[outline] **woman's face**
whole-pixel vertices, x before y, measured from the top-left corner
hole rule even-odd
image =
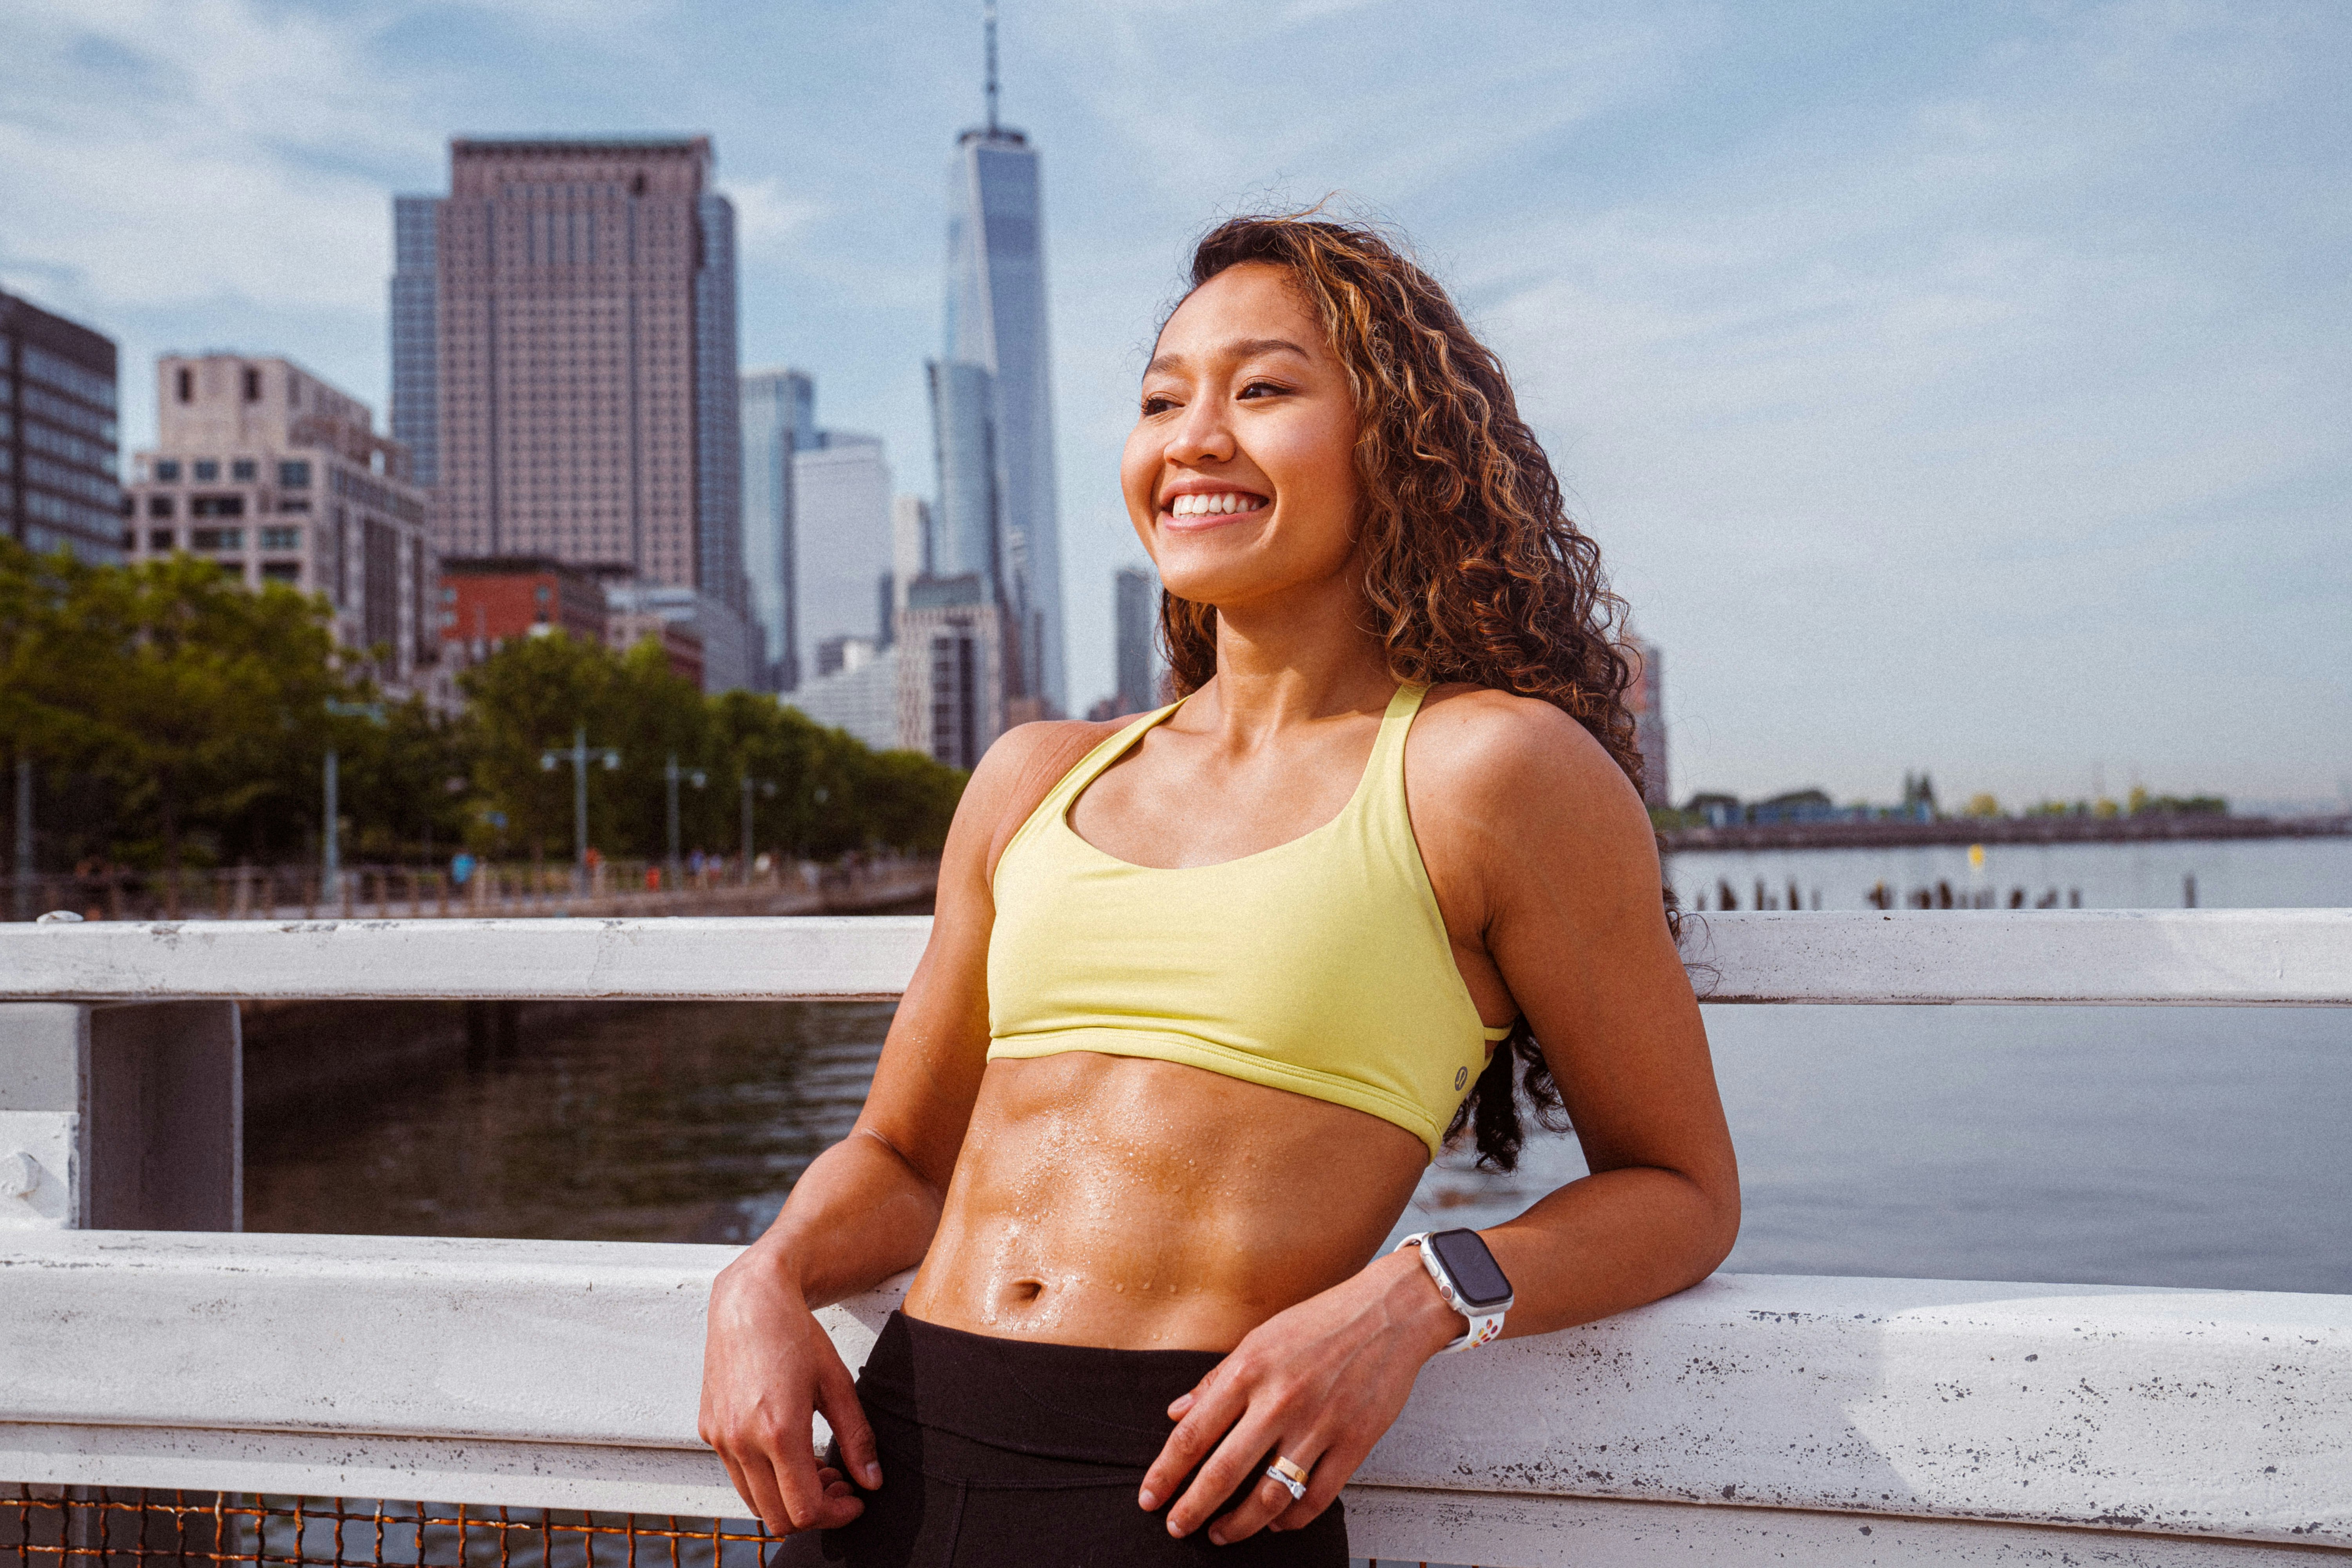
[[[1344,367],[1328,344],[1321,324],[1296,294],[1284,268],[1252,262],[1229,268],[1195,290],[1170,318],[1141,382],[1139,418],[1126,445],[1121,480],[1130,517],[1166,587],[1179,597],[1227,607],[1333,577],[1348,568],[1361,492],[1352,460],[1358,425]]]

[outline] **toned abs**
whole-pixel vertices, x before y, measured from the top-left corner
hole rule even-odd
[[[995,1061],[987,1068],[930,1250],[904,1305],[909,1316],[971,1332],[1118,1348],[1228,1350],[1265,1319],[1353,1275],[1373,1256],[1427,1164],[1426,1149],[1411,1132],[1360,1111],[1172,1063],[1073,1051],[1044,1059]]]

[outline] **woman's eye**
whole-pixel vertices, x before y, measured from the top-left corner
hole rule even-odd
[[[1255,381],[1244,385],[1237,395],[1242,398],[1280,395],[1285,389],[1278,384],[1263,381]]]
[[[1141,414],[1147,417],[1164,412],[1174,405],[1171,400],[1160,396],[1147,396],[1143,401],[1141,407]]]

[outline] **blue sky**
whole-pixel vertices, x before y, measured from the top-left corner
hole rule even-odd
[[[1004,114],[1044,149],[1073,698],[1108,689],[1110,573],[1139,556],[1117,499],[1116,463],[1150,330],[1175,292],[1189,238],[1224,212],[1333,193],[1402,226],[1497,348],[1644,633],[1665,647],[1675,792],[1802,787],[1884,799],[1923,766],[1948,795],[1989,789],[2009,803],[2129,785],[2312,801],[2352,788],[2352,9],[2333,4],[1459,4],[1003,1]],[[811,369],[825,424],[882,434],[901,490],[931,489],[921,364],[940,336],[944,172],[955,132],[981,112],[977,5],[545,0],[307,5],[244,0],[0,0],[0,284],[110,331],[125,349],[131,443],[152,430],[151,356],[170,348],[288,353],[382,407],[390,195],[446,188],[446,139],[458,132],[708,131],[741,218],[743,361]]]

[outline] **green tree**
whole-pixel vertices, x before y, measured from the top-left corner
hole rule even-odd
[[[542,752],[572,743],[576,729],[585,726],[591,745],[607,746],[608,710],[621,662],[607,648],[556,633],[514,639],[459,678],[459,688],[470,701],[461,732],[476,793],[486,808],[504,814],[509,834],[539,853],[570,842],[573,829],[573,783],[569,768],[541,769]],[[589,789],[591,843],[607,842],[612,823],[610,791],[601,787],[602,769]]]

